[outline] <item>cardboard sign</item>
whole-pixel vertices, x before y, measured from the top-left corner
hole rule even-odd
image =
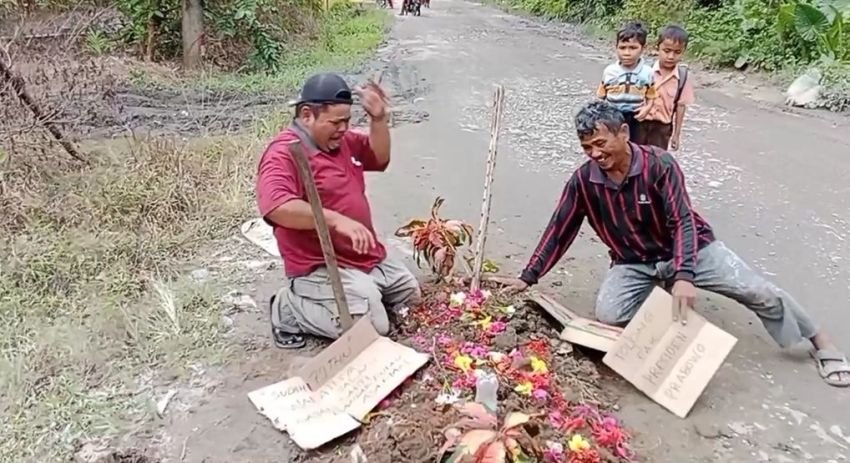
[[[271,421],[276,428],[287,432],[296,444],[303,449],[314,449],[359,427],[362,421],[375,406],[428,361],[430,357],[377,334],[367,316],[363,317],[339,339],[308,361],[296,376],[249,393],[249,398],[256,408]]]
[[[607,325],[594,320],[579,316],[571,310],[560,304],[551,297],[541,293],[535,293],[529,297],[529,301],[534,302],[555,318],[564,328],[560,335],[563,340],[603,352],[609,351],[622,333],[623,329],[618,327]]]
[[[737,342],[736,338],[710,323],[694,311],[688,311],[686,325],[673,321],[672,297],[665,291],[656,286],[610,351],[602,361],[652,399],[681,418],[685,418],[709,382]]]
[[[255,218],[245,222],[241,226],[241,233],[247,240],[261,248],[269,254],[276,257],[280,257],[279,251],[272,227],[261,218]]]

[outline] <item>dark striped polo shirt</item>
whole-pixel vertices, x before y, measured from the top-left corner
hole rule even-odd
[[[654,147],[630,144],[632,156],[629,174],[619,186],[609,179],[594,161],[588,161],[577,169],[566,184],[556,209],[534,253],[520,278],[528,284],[534,284],[554,267],[575,239],[585,218],[602,241],[608,246],[612,264],[652,263],[672,260],[676,280],[693,280],[696,266],[697,251],[715,240],[711,226],[693,209],[686,188],[683,174],[672,154]]]

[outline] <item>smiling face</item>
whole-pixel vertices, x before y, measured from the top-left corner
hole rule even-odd
[[[598,165],[601,170],[608,171],[627,160],[629,156],[629,148],[628,146],[629,134],[628,124],[624,124],[617,130],[612,131],[608,126],[602,123],[596,123],[596,129],[590,134],[579,137],[582,148],[587,156]]]
[[[351,105],[345,104],[330,104],[326,105],[305,105],[299,109],[299,120],[309,132],[318,148],[324,151],[329,152],[336,150],[340,147],[341,140],[348,129],[351,116]]]

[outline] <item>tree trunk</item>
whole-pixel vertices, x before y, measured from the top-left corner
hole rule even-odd
[[[203,0],[183,0],[182,5],[182,33],[183,55],[183,65],[185,69],[190,70],[199,68],[202,62],[202,51],[204,31],[203,16]]]

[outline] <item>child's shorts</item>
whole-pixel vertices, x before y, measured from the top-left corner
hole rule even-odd
[[[672,124],[668,123],[664,123],[657,121],[644,121],[640,123],[637,140],[632,140],[641,145],[650,145],[658,147],[664,150],[668,150],[673,130]]]

